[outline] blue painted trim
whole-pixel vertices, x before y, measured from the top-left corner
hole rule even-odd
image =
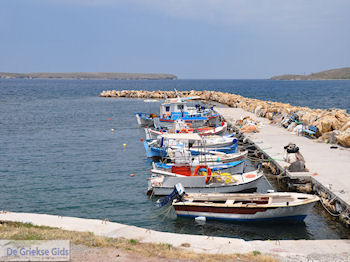
[[[226,221],[245,222],[250,222],[269,221],[284,221],[288,220],[299,221],[303,221],[307,215],[298,215],[294,216],[289,216],[283,217],[269,218],[251,219],[236,219],[226,218],[210,217],[204,216],[209,220],[221,220]],[[177,214],[177,216],[181,217],[194,218],[198,217],[199,216],[193,215],[187,215]]]
[[[150,158],[152,157],[152,153],[148,144],[145,140],[144,142],[144,146],[146,153],[147,157]]]

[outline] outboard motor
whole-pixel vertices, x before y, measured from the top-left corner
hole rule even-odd
[[[174,190],[167,196],[163,198],[158,199],[156,203],[156,206],[161,207],[165,206],[168,202],[174,199],[181,200],[183,196],[185,193],[183,185],[180,183],[179,183],[174,186]]]

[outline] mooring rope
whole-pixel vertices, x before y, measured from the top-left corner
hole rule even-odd
[[[269,185],[271,189],[274,189],[272,185],[269,181],[265,175],[264,173],[264,177],[266,181]]]
[[[163,217],[161,221],[164,221],[170,212],[173,206],[172,203],[167,209],[165,214],[163,213],[164,216]]]
[[[172,207],[172,206],[171,204],[168,208],[160,212],[158,212],[154,215],[151,215],[150,218],[153,219],[164,215],[164,217],[166,217],[170,211]]]
[[[335,217],[339,217],[343,212],[338,214],[335,214],[328,209],[325,205],[322,200],[322,196],[320,199],[320,201],[323,207],[330,215]],[[330,202],[331,202],[337,197],[333,198]]]
[[[247,158],[254,161],[261,161],[265,162],[278,161],[284,161],[286,160],[280,159],[271,158],[267,159],[260,159],[262,158],[248,156]]]

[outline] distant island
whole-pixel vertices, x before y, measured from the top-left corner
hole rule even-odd
[[[162,74],[152,73],[148,74],[140,73],[116,73],[94,72],[86,72],[78,73],[80,72],[68,73],[4,73],[0,72],[0,78],[11,79],[11,78],[34,79],[80,79],[84,80],[85,79],[89,79],[122,80],[176,80],[177,76],[170,74]]]
[[[272,77],[271,80],[339,80],[350,79],[350,67],[346,67],[344,68],[334,69],[323,71],[317,73],[313,73],[308,75],[302,75],[290,74],[275,76]]]

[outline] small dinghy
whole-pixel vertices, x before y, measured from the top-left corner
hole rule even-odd
[[[320,199],[316,195],[312,195],[299,193],[281,192],[262,194],[258,193],[250,194],[223,194],[185,193],[183,186],[178,183],[174,188],[173,192],[166,198],[161,199],[157,201],[158,206],[162,206],[171,200],[174,199],[172,204],[178,216],[191,217],[204,217],[208,219],[239,221],[255,221],[278,220],[298,220],[302,221],[308,214],[314,205]]]
[[[137,122],[139,127],[145,127],[143,126],[153,127],[154,125],[154,118],[157,117],[156,115],[152,114],[141,113],[137,113],[136,116]]]

